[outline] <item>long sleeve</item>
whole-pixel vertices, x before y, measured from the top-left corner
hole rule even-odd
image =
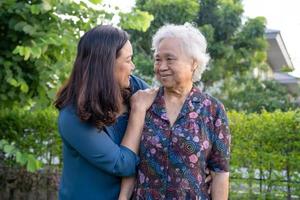
[[[111,138],[103,131],[99,131],[94,127],[86,123],[81,122],[75,113],[69,108],[66,108],[60,112],[59,121],[59,131],[65,143],[76,152],[90,163],[98,168],[103,170],[111,174],[119,176],[129,176],[135,174],[136,170],[136,166],[140,160],[135,153],[126,147],[121,145],[120,146],[113,142]]]

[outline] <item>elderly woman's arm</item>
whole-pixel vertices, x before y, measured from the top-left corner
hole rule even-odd
[[[226,200],[228,199],[229,183],[229,172],[225,172],[221,173],[214,172],[212,183],[211,193],[212,197],[212,200]]]
[[[231,138],[229,128],[228,120],[225,109],[222,103],[215,106],[217,107],[216,111],[214,123],[213,138],[213,144],[212,149],[208,163],[209,168],[212,170],[212,174],[213,178],[212,177],[211,195],[213,200],[228,200],[229,182],[229,170],[230,148],[230,142]]]

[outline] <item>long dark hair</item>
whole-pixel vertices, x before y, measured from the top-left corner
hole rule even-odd
[[[77,49],[77,54],[71,75],[64,86],[58,92],[56,101],[54,102],[55,108],[61,109],[68,105],[73,105],[76,109],[77,114],[81,120],[81,121],[90,122],[100,129],[105,125],[109,125],[115,122],[117,115],[124,100],[123,96],[129,97],[128,92],[123,92],[117,83],[114,77],[114,67],[116,59],[119,55],[120,50],[128,40],[128,34],[124,31],[109,25],[100,25],[85,33],[80,39]]]

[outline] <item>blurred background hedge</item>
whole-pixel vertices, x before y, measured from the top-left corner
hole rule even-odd
[[[231,183],[230,199],[300,199],[300,110],[284,112],[278,111],[272,113],[266,112],[259,114],[249,114],[234,112],[229,112],[230,126],[232,135],[231,164]],[[18,109],[4,109],[0,110],[0,137],[2,154],[0,176],[1,187],[0,192],[7,195],[7,191],[11,190],[20,194],[33,196],[36,186],[47,188],[45,184],[49,184],[52,196],[56,192],[61,166],[61,142],[57,129],[57,116],[58,112],[53,108],[48,108],[44,110],[29,111]],[[10,172],[5,174],[3,169],[9,166]],[[12,169],[15,169],[14,173],[19,175],[12,178]],[[20,189],[28,187],[25,193],[20,192]],[[35,184],[36,182],[44,180],[44,184]],[[34,156],[34,160],[27,157]],[[20,155],[26,157],[20,159]],[[32,166],[28,168],[30,161]],[[19,188],[13,188],[16,184]],[[35,161],[39,163],[35,165]]]

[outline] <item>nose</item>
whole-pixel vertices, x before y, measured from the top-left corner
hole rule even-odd
[[[135,65],[132,61],[131,68],[133,71],[135,69]]]
[[[164,61],[162,61],[158,66],[158,70],[160,71],[164,71],[168,70],[168,67],[166,62]]]

